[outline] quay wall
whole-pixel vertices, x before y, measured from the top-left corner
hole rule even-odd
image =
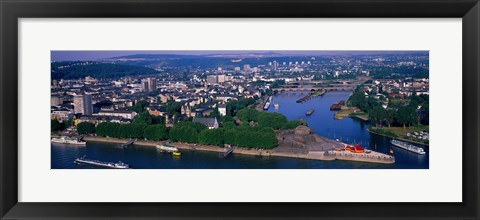
[[[341,160],[355,161],[362,162],[378,163],[387,164],[391,164],[395,163],[395,161],[394,157],[388,155],[382,154],[375,152],[370,153],[372,154],[364,154],[344,153],[340,153],[332,152],[332,154],[334,154],[336,159]]]
[[[396,163],[394,159],[387,159],[388,157],[393,158],[393,157],[375,152],[371,154],[356,154],[345,152],[338,152],[328,151],[327,155],[324,151],[311,151],[307,154],[286,152],[275,152],[275,150],[262,150],[242,148],[234,148],[233,154],[238,154],[258,156],[271,156],[302,159],[319,160],[327,161],[342,160],[364,162],[388,164]],[[223,153],[226,149],[216,146],[175,142],[170,142],[169,144],[183,150],[198,150],[202,151]],[[122,144],[129,141],[129,139],[124,139],[103,137],[87,136],[83,138],[86,141],[90,141],[105,142]],[[160,142],[141,140],[137,140],[133,144],[138,145],[154,147],[162,142]]]

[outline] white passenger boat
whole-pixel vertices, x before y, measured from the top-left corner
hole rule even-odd
[[[53,143],[67,144],[76,145],[86,145],[86,143],[85,141],[81,141],[76,138],[72,138],[67,136],[62,136],[59,138],[52,138],[51,141]]]
[[[424,155],[422,154],[426,154],[425,153],[424,149],[413,145],[405,142],[396,140],[392,140],[391,142],[392,144],[393,145],[406,150],[419,154]]]

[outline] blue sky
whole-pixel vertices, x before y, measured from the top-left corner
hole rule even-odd
[[[120,50],[114,51],[82,51],[51,51],[51,61],[78,61],[97,60],[107,58],[115,57],[138,54],[173,54],[194,55],[217,54],[225,53],[226,54],[258,53],[272,52],[285,54],[289,54],[316,55],[321,55],[344,54],[364,54],[387,53],[393,54],[396,53],[403,53],[407,51],[294,51],[293,50],[289,51],[269,51],[265,50],[261,51],[230,51],[226,50],[222,51],[210,51],[206,50],[198,51],[156,51],[152,50],[136,51],[124,51]],[[408,51],[409,52],[421,52],[419,51]]]

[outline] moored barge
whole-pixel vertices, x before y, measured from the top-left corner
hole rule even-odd
[[[110,162],[104,162],[97,160],[85,159],[87,158],[82,157],[81,158],[77,158],[75,161],[75,163],[80,164],[86,164],[98,166],[103,167],[105,167],[117,169],[126,169],[130,168],[129,165],[124,163],[120,161],[118,163]]]

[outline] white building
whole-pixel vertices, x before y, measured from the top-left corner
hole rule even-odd
[[[193,117],[193,122],[195,122],[203,124],[209,129],[215,129],[219,127],[219,126],[218,122],[216,118],[201,118],[195,117],[194,119]]]
[[[132,119],[138,114],[134,111],[101,111],[97,114],[95,114],[93,115],[108,116],[121,117],[127,119]]]
[[[226,114],[226,110],[227,112],[226,108],[226,104],[219,104],[218,107],[218,109],[220,116],[225,116]]]

